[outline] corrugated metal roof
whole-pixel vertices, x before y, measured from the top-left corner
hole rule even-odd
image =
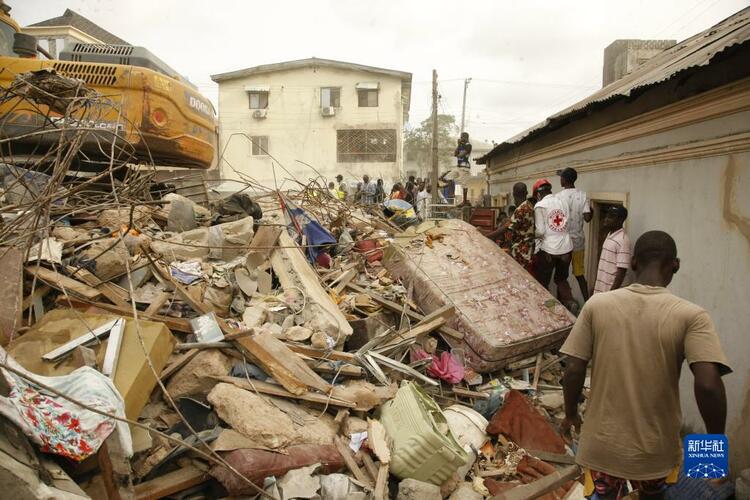
[[[750,39],[750,6],[706,30],[672,46],[645,62],[634,71],[582,100],[496,146],[493,150],[478,160],[483,162],[490,157],[541,133],[552,124],[588,109],[593,105],[628,96],[634,91],[669,80],[687,69],[710,64],[714,57],[729,47],[742,43]]]

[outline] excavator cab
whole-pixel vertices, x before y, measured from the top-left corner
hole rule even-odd
[[[57,61],[37,57],[38,48],[35,38],[21,32],[19,26],[10,16],[10,8],[0,0],[0,90],[10,88],[20,75],[49,71],[84,82],[86,86],[102,97],[93,101],[93,109],[88,108],[86,116],[66,117],[42,104],[33,104],[14,96],[0,100],[0,138],[4,139],[2,156],[42,155],[59,141],[59,136],[51,127],[82,127],[101,132],[87,134],[80,149],[88,164],[84,169],[93,170],[106,163],[106,156],[110,149],[101,147],[114,139],[125,144],[132,155],[131,163],[175,167],[207,169],[214,163],[218,140],[218,125],[213,105],[193,85],[144,48],[127,45],[88,44],[78,43],[66,45]]]

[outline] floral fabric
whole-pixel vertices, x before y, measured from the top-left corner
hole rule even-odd
[[[529,269],[534,251],[535,224],[534,213],[534,208],[530,201],[526,200],[515,209],[507,231],[510,242],[510,255],[520,264],[525,268]]]
[[[129,429],[126,424],[82,408],[76,404],[50,393],[31,383],[25,378],[4,369],[0,370],[10,387],[9,397],[0,397],[0,412],[19,426],[24,433],[40,447],[41,451],[57,454],[79,462],[95,453],[111,433],[117,428],[119,438],[126,455],[132,455],[132,444]],[[45,377],[28,372],[15,362],[1,347],[0,358],[7,364],[25,373],[31,378],[53,388],[75,400],[106,413],[124,417],[124,401],[110,379],[92,368],[82,367],[65,376],[55,377]]]

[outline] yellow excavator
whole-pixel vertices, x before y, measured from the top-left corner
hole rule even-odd
[[[207,169],[214,163],[218,139],[217,119],[212,104],[187,81],[144,48],[122,45],[74,43],[66,45],[57,60],[39,57],[45,53],[33,36],[23,33],[10,15],[10,7],[0,0],[0,90],[10,88],[18,75],[50,69],[63,76],[80,80],[106,99],[93,101],[101,108],[88,112],[89,120],[79,125],[103,131],[101,138],[116,131],[118,138],[131,144],[134,149],[134,163],[153,164],[163,166]],[[20,97],[0,98],[0,138],[4,139],[2,148],[3,160],[7,161],[8,155],[39,154],[59,140],[54,134],[34,133],[61,121],[62,117],[51,108],[26,102]],[[95,134],[91,134],[80,150],[88,158],[102,157],[106,154]]]

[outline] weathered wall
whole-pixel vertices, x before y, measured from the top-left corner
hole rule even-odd
[[[665,230],[675,238],[682,263],[681,269],[670,286],[672,292],[706,308],[714,319],[724,348],[735,372],[724,378],[729,402],[729,427],[735,464],[750,468],[750,443],[747,436],[750,407],[750,341],[747,334],[750,321],[750,202],[744,194],[750,189],[750,111],[735,114],[637,139],[529,165],[493,175],[492,194],[509,192],[514,182],[525,181],[529,187],[544,172],[571,165],[579,170],[578,187],[590,193],[625,193],[630,214],[626,227],[633,242],[645,231],[656,229]],[[702,428],[702,422],[694,401],[691,374],[686,367],[680,380],[685,422],[697,428]],[[602,167],[601,162],[644,153],[661,152],[661,159],[620,169]],[[703,144],[718,140],[732,145],[733,153],[704,156]],[[675,145],[695,147],[695,156],[669,161],[670,152]],[[560,189],[558,177],[550,178],[556,191]],[[741,429],[743,407],[745,427]]]
[[[303,183],[317,176],[314,170],[296,160],[309,164],[330,181],[340,172],[347,180],[356,181],[366,172],[372,178],[383,178],[388,183],[400,177],[402,158],[403,105],[400,79],[388,75],[320,67],[308,67],[263,74],[221,82],[219,94],[220,151],[226,149],[221,166],[224,178],[237,179],[241,177],[234,169],[268,187],[275,187],[272,163],[276,164],[276,177],[279,184],[291,174]],[[337,129],[397,129],[397,162],[338,163],[336,153]],[[244,87],[249,85],[256,86],[270,85],[269,105],[266,119],[253,119]],[[334,117],[322,117],[320,110],[320,87],[341,87],[341,106]],[[358,107],[356,83],[380,82],[379,107]],[[232,135],[269,136],[268,151],[278,162],[267,156],[252,156],[250,143],[244,137]],[[280,168],[279,162],[289,173]],[[287,181],[285,186],[292,187]]]

